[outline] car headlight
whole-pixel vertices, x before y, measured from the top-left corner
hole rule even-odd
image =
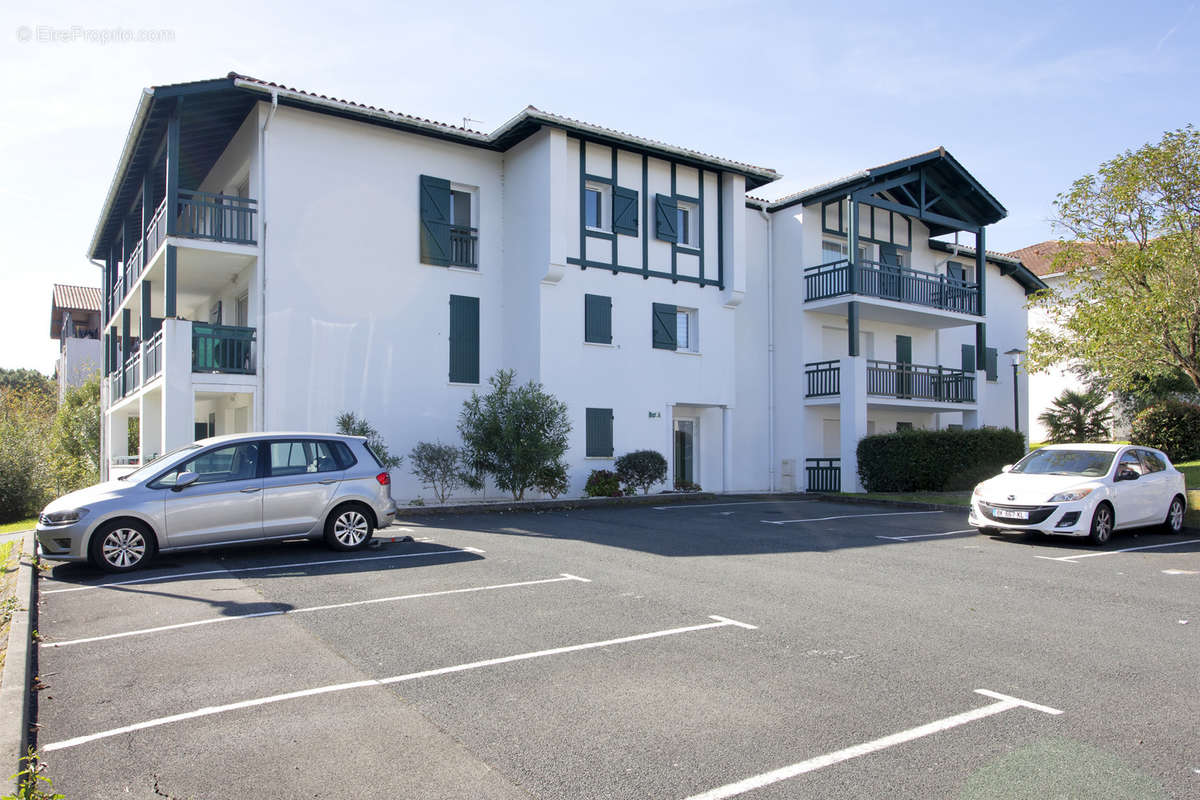
[[[66,525],[75,523],[79,521],[83,515],[87,513],[88,508],[79,508],[53,512],[42,515],[46,523],[52,525]]]
[[[973,497],[983,494],[982,489],[983,484],[979,484],[974,487],[972,494]]]
[[[1061,502],[1070,502],[1079,500],[1090,494],[1094,488],[1082,488],[1059,493],[1050,498],[1048,502],[1054,503]]]

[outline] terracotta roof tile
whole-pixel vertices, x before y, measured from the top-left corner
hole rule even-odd
[[[89,287],[59,284],[54,284],[52,305],[60,309],[66,309],[86,311],[101,311],[101,292],[99,287]]]
[[[1061,266],[1056,266],[1053,261],[1066,246],[1066,242],[1055,240],[1047,240],[1010,252],[1009,255],[1019,260],[1031,271],[1040,276],[1052,274],[1063,271]],[[1098,257],[1100,253],[1100,245],[1092,244],[1080,245],[1088,251],[1095,253]]]

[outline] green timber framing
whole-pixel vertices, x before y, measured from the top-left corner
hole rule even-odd
[[[620,273],[640,275],[643,279],[656,278],[695,283],[701,287],[714,285],[720,290],[725,289],[724,258],[724,172],[693,164],[683,164],[697,169],[698,196],[680,195],[677,190],[677,161],[658,154],[650,154],[587,137],[575,136],[570,138],[578,142],[579,152],[579,257],[567,257],[566,262],[584,270],[591,268],[607,270],[616,275]],[[641,217],[638,234],[642,244],[642,267],[620,265],[618,255],[618,231],[602,231],[587,227],[586,215],[586,195],[588,183],[609,185],[611,202],[618,188],[618,153],[620,149],[641,156]],[[699,245],[694,248],[679,245],[677,241],[671,241],[671,271],[649,268],[650,219],[648,167],[651,156],[668,162],[670,166],[671,186],[671,201],[693,203],[698,210]],[[704,183],[708,173],[715,173],[717,181],[717,273],[715,278],[705,275]],[[611,148],[611,178],[587,172],[587,148],[588,144]],[[611,263],[587,259],[587,241],[590,237],[611,242]],[[682,275],[678,273],[678,255],[682,253],[698,257],[698,276]]]
[[[794,195],[766,206],[767,211],[774,212],[797,205],[816,206],[821,216],[822,233],[843,237],[847,240],[847,294],[858,295],[856,266],[859,240],[881,242],[882,238],[875,235],[875,214],[871,212],[868,236],[861,237],[860,215],[862,206],[889,212],[889,244],[908,250],[912,247],[912,219],[919,220],[927,226],[931,237],[962,231],[973,233],[976,241],[973,249],[978,295],[977,316],[986,317],[986,227],[1007,216],[1007,210],[943,147],[905,159],[866,170],[833,183]],[[851,357],[859,356],[859,302],[850,300],[847,307],[848,352]],[[986,322],[976,322],[976,369],[985,371],[987,347]],[[896,214],[908,222],[908,246],[895,244]],[[827,224],[827,207],[837,205],[837,230]]]

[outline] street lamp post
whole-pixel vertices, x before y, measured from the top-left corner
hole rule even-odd
[[[1010,358],[1013,370],[1014,417],[1014,429],[1019,433],[1021,429],[1019,419],[1019,393],[1018,372],[1025,351],[1017,348],[1012,348],[1004,354]]]

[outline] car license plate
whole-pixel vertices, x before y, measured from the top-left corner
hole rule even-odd
[[[1029,517],[1029,512],[1022,510],[998,509],[994,509],[994,517],[1001,518],[1019,520],[1027,520]]]

